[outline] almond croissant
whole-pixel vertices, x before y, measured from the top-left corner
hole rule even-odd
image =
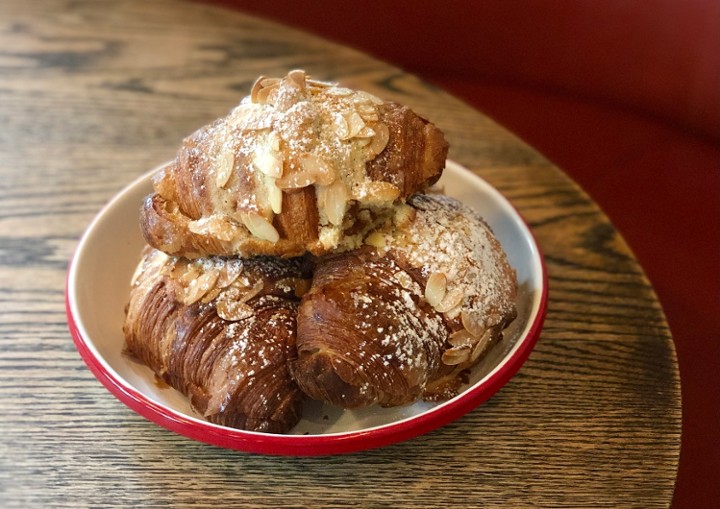
[[[167,253],[194,258],[208,255],[239,256],[261,255],[298,256],[308,252],[318,255],[358,247],[366,234],[393,214],[394,207],[412,194],[425,189],[439,178],[444,167],[448,146],[440,130],[405,107],[391,102],[384,102],[370,94],[307,79],[304,71],[292,71],[283,79],[260,78],[247,98],[226,117],[200,129],[185,140],[174,161],[164,168],[154,179],[154,192],[146,199],[141,211],[141,227],[148,244]]]
[[[162,252],[147,248],[134,278],[124,326],[126,352],[151,368],[160,379],[186,395],[195,410],[213,423],[248,430],[283,434],[293,427],[301,417],[303,395],[289,375],[288,360],[295,355],[297,301],[309,284],[301,264],[295,260],[260,258],[249,260],[210,258],[193,261],[168,256]]]
[[[291,363],[291,372],[301,389],[311,397],[347,408],[362,407],[376,403],[385,406],[407,404],[417,399],[442,400],[455,396],[461,384],[463,371],[477,363],[488,347],[501,339],[503,330],[516,316],[516,277],[499,243],[481,217],[452,198],[438,195],[416,195],[409,200],[403,221],[393,227],[371,233],[364,248],[321,259],[316,267],[311,288],[303,297],[298,312],[298,359]]]

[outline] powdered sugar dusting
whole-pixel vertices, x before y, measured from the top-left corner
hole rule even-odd
[[[415,220],[406,227],[386,237],[386,250],[394,250],[412,267],[420,270],[422,277],[427,279],[434,273],[443,273],[447,282],[446,300],[452,307],[444,312],[448,318],[455,319],[464,311],[486,326],[496,325],[501,317],[514,307],[515,285],[514,271],[510,267],[499,243],[488,226],[479,215],[456,200],[442,195],[416,195],[408,201],[418,212]]]

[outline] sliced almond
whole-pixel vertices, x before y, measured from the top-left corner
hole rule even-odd
[[[470,356],[470,360],[473,362],[478,359],[481,354],[486,350],[489,344],[492,334],[490,329],[488,329],[479,340],[478,340],[473,349]]]
[[[334,183],[328,186],[324,186],[317,189],[318,205],[324,212],[328,220],[332,225],[339,226],[342,224],[347,208],[348,201],[350,197],[344,183],[341,179],[337,179]]]
[[[218,270],[210,270],[203,273],[198,277],[190,282],[186,288],[183,300],[183,304],[190,306],[205,296],[214,286],[218,278],[219,272]]]
[[[239,277],[242,272],[243,267],[241,263],[236,263],[231,262],[223,264],[220,270],[218,279],[216,283],[216,286],[222,289],[229,286]]]
[[[282,211],[283,195],[282,190],[278,187],[276,183],[276,179],[269,177],[265,177],[265,183],[267,191],[268,201],[274,214],[280,214]]]
[[[217,285],[210,290],[210,291],[205,294],[201,300],[202,304],[206,304],[213,301],[222,291],[222,289],[217,287]]]
[[[234,221],[228,217],[221,214],[216,214],[211,216],[188,222],[188,228],[190,232],[202,235],[208,235],[221,241],[228,242],[233,240],[237,234],[237,227]]]
[[[372,103],[376,105],[380,105],[384,103],[384,101],[378,97],[368,92],[364,91],[357,91],[356,94],[359,98],[366,101],[370,101]]]
[[[259,76],[256,80],[251,88],[250,97],[252,103],[261,103],[258,99],[258,95],[259,91],[263,88],[262,81],[268,79],[264,76]]]
[[[471,348],[468,346],[463,346],[459,347],[454,347],[449,349],[444,352],[441,358],[442,362],[446,365],[452,366],[460,364],[467,361],[470,357],[471,353]]]
[[[445,296],[447,287],[447,279],[444,273],[440,272],[436,272],[431,274],[427,281],[424,294],[427,301],[433,308],[437,308],[443,300]]]
[[[253,309],[245,303],[236,301],[221,299],[219,298],[216,303],[216,311],[219,316],[225,320],[230,321],[237,321],[249,318],[254,315]]]
[[[355,92],[349,88],[334,86],[326,89],[326,94],[340,97],[344,97],[352,95]]]
[[[402,287],[407,290],[413,287],[414,282],[411,276],[406,272],[401,270],[395,273],[394,276],[395,278]]]
[[[288,73],[287,77],[287,81],[291,83],[295,86],[301,90],[304,90],[306,86],[306,75],[305,71],[301,70],[293,70]]]
[[[273,225],[264,217],[256,212],[249,212],[242,215],[242,219],[243,223],[248,229],[252,235],[260,239],[275,243],[279,240],[279,234]]]
[[[349,138],[349,128],[347,120],[341,113],[335,112],[332,113],[333,125],[333,129],[336,135],[342,140]]]
[[[474,337],[478,338],[484,333],[486,329],[480,317],[477,313],[472,313],[466,310],[461,310],[461,322],[464,328]]]
[[[226,149],[222,151],[215,161],[215,182],[218,188],[225,188],[226,184],[227,184],[234,169],[235,159],[234,151]]]
[[[375,156],[381,153],[387,146],[388,142],[390,139],[390,130],[384,123],[372,124],[372,128],[375,133],[368,147],[371,155]]]
[[[461,330],[454,332],[450,335],[448,339],[448,343],[454,347],[466,346],[470,346],[474,344],[476,340],[467,330],[461,328]]]
[[[310,177],[311,177],[314,183],[325,186],[332,184],[337,177],[337,175],[334,169],[326,160],[319,156],[309,153],[303,153],[298,158],[298,162],[303,172]]]
[[[347,123],[348,128],[347,137],[348,139],[357,136],[365,127],[365,123],[360,115],[355,111],[353,111],[345,116]]]
[[[456,287],[447,293],[438,306],[434,306],[436,310],[441,313],[446,313],[452,310],[461,304],[464,298],[464,292],[460,287]]]
[[[282,156],[279,154],[267,151],[269,152],[258,152],[253,159],[253,164],[262,174],[275,178],[280,178],[283,173],[283,167]]]

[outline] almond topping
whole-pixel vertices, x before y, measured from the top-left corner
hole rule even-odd
[[[238,301],[226,300],[219,298],[216,303],[216,311],[219,316],[225,320],[230,321],[237,321],[249,318],[255,313],[249,305]]]
[[[306,85],[306,73],[302,70],[291,70],[287,76],[287,80],[301,90],[304,90]]]
[[[464,346],[471,346],[475,342],[475,338],[465,329],[461,329],[461,330],[454,332],[449,336],[448,341],[449,344],[455,347]]]
[[[460,364],[468,360],[471,354],[471,350],[469,346],[462,346],[460,347],[454,347],[449,349],[444,352],[441,358],[442,362],[446,365],[452,366]]]
[[[491,331],[489,328],[477,342],[470,355],[470,360],[474,362],[487,348],[489,344],[491,337]]]
[[[259,239],[268,241],[275,244],[279,239],[279,234],[273,225],[264,217],[256,212],[249,212],[242,215],[243,224],[247,227],[251,234]]]
[[[465,310],[461,311],[461,322],[463,326],[470,334],[476,338],[478,338],[485,332],[485,328],[479,316],[476,314],[471,313]]]
[[[440,272],[434,273],[428,278],[425,289],[425,297],[428,303],[434,308],[438,307],[445,297],[447,281],[445,274]]]
[[[251,88],[250,97],[252,103],[261,103],[258,99],[258,95],[259,91],[263,88],[262,84],[263,80],[268,79],[264,76],[259,76],[256,80]]]
[[[303,153],[297,158],[300,166],[305,174],[312,178],[314,183],[325,186],[332,184],[336,178],[336,173],[331,165],[322,158],[310,153]]]
[[[348,123],[346,119],[342,114],[335,112],[332,113],[333,123],[333,128],[337,136],[342,140],[349,138],[349,128]]]
[[[280,155],[276,155],[270,152],[260,152],[253,158],[253,165],[261,172],[269,177],[278,178],[282,176],[283,170],[282,160]]]
[[[214,286],[218,278],[219,272],[218,270],[210,270],[202,274],[197,278],[192,280],[186,288],[183,300],[183,304],[190,306],[205,296]]]
[[[265,177],[265,183],[267,190],[268,201],[274,214],[279,214],[282,212],[282,208],[283,196],[282,191],[276,184],[276,180],[270,177]]]
[[[372,142],[368,145],[368,149],[373,156],[380,154],[386,147],[388,143],[389,139],[389,129],[385,124],[379,123],[372,126],[372,127],[375,132],[375,136],[372,138]]]
[[[234,152],[230,150],[224,150],[216,160],[215,171],[215,180],[218,188],[225,188],[225,187],[229,180],[233,170],[234,170],[235,158]]]
[[[452,310],[462,303],[464,297],[464,293],[462,289],[456,286],[454,289],[447,293],[438,306],[434,306],[436,310],[441,313],[446,313]]]
[[[218,240],[226,242],[232,241],[235,237],[237,233],[237,225],[228,217],[220,214],[216,214],[211,216],[188,222],[188,230],[193,233],[201,235],[208,235]]]
[[[342,224],[347,208],[347,204],[349,197],[348,193],[342,180],[337,179],[334,183],[328,186],[324,186],[317,189],[318,205],[325,213],[328,220],[332,225],[339,226]]]
[[[347,139],[352,138],[358,135],[365,127],[365,123],[360,115],[356,111],[352,111],[349,115],[346,115],[346,119],[348,127]]]

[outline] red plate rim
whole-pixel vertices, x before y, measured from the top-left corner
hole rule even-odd
[[[216,425],[181,413],[153,401],[122,378],[101,357],[91,344],[84,329],[76,318],[71,288],[71,280],[80,246],[93,227],[94,221],[85,233],[68,266],[65,291],[66,312],[69,330],[76,348],[93,375],[119,400],[138,414],[169,430],[192,439],[224,448],[271,455],[312,456],[351,453],[380,447],[407,440],[434,430],[455,420],[488,400],[517,373],[532,351],[540,335],[547,311],[548,281],[545,262],[536,240],[525,220],[506,198],[481,178],[458,164],[448,161],[452,165],[464,169],[469,177],[477,179],[494,191],[501,200],[512,209],[519,219],[538,256],[541,286],[537,311],[532,323],[528,324],[512,350],[483,380],[454,398],[420,414],[390,423],[361,430],[314,435],[279,435],[247,431]],[[114,199],[97,215],[96,220],[112,205]],[[127,186],[126,190],[147,176],[143,176]]]

